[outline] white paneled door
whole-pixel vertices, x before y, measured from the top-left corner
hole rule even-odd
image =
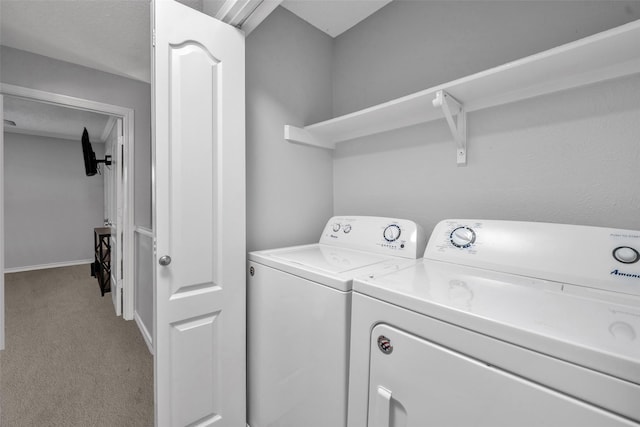
[[[111,228],[110,244],[111,268],[110,288],[115,311],[118,316],[122,315],[123,305],[123,273],[124,221],[123,215],[124,207],[124,194],[125,190],[124,181],[124,151],[122,118],[114,119],[114,124],[105,142],[105,155],[111,156],[112,165],[104,167],[105,213],[106,224]]]
[[[245,426],[245,210],[244,35],[239,30],[173,1],[153,0],[154,52],[153,66],[153,132],[155,272],[155,307],[154,322],[156,406],[156,426]]]

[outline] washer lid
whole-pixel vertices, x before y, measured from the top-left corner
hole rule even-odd
[[[508,342],[573,363],[640,384],[640,300],[636,297],[604,292],[585,292],[583,288],[560,283],[431,260],[424,260],[397,272],[354,281],[354,291]]]
[[[311,244],[307,245],[270,250],[249,253],[249,260],[257,262],[314,281],[345,291],[351,290],[353,278],[364,275],[369,275],[376,271],[389,268],[389,264],[405,266],[417,261],[396,257],[386,256],[358,250],[341,248],[322,244]]]
[[[300,248],[293,248],[276,251],[272,253],[273,258],[318,270],[331,274],[344,274],[350,271],[381,262],[389,258],[388,256],[383,256],[371,253],[318,244]]]

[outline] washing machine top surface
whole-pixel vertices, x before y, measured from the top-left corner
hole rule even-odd
[[[271,256],[281,262],[285,262],[300,265],[330,274],[337,275],[343,274],[381,262],[388,259],[389,257],[356,250],[346,249],[333,246],[318,244],[314,244],[304,246],[284,249],[279,251],[272,251]]]
[[[354,281],[354,291],[446,322],[635,383],[640,385],[640,263],[634,256],[640,248],[640,232],[589,227],[495,221],[450,220],[439,223],[431,237],[423,260],[394,272],[377,273]]]
[[[319,243],[262,251],[251,252],[248,260],[260,263],[344,291],[351,290],[353,277],[369,275],[375,271],[397,269],[412,263],[418,258],[426,245],[426,237],[420,226],[412,221],[391,218],[371,217],[333,217],[328,221],[321,235]]]

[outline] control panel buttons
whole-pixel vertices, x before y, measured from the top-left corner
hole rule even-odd
[[[462,226],[454,229],[450,234],[449,239],[452,245],[459,248],[468,248],[474,243],[476,239],[476,235],[474,231],[468,227]]]
[[[332,228],[334,232],[338,232],[340,230],[341,226],[339,223],[335,223],[334,225],[333,223],[333,228]]]
[[[387,226],[384,230],[383,235],[384,239],[388,242],[393,242],[397,240],[400,236],[401,232],[401,230],[399,226],[395,224],[392,224]]]
[[[637,262],[640,258],[638,251],[633,248],[625,246],[621,246],[613,250],[613,257],[618,261],[622,263],[629,264]]]
[[[351,226],[350,224],[347,224],[343,226],[343,232],[346,234],[350,232],[352,227]]]

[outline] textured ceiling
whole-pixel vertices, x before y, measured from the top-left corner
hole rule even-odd
[[[73,63],[146,82],[150,82],[150,4],[148,0],[0,0],[0,40],[3,45]]]
[[[4,119],[15,122],[15,126],[4,124],[5,132],[35,135],[76,141],[80,141],[84,126],[88,131],[92,142],[104,142],[104,138],[111,127],[110,116],[46,103],[5,96],[3,104],[4,108]]]
[[[150,0],[0,0],[0,43],[6,46],[150,83]],[[86,113],[45,104],[25,104],[7,99],[5,103],[5,118],[17,122],[17,127],[4,127],[7,131],[74,139],[83,126],[87,126],[94,141],[98,142],[105,125],[107,117],[98,118]],[[319,29],[334,37],[354,25],[392,0],[285,0],[282,5]],[[213,16],[225,5],[226,0],[178,0],[187,5]],[[27,108],[32,108],[32,118],[28,115]],[[268,2],[280,3],[280,0],[264,0]]]
[[[0,0],[0,42],[4,45],[142,81],[150,82],[150,0]],[[334,37],[354,25],[392,0],[285,0],[282,5],[316,27]],[[179,0],[183,3],[214,16],[225,0]]]

